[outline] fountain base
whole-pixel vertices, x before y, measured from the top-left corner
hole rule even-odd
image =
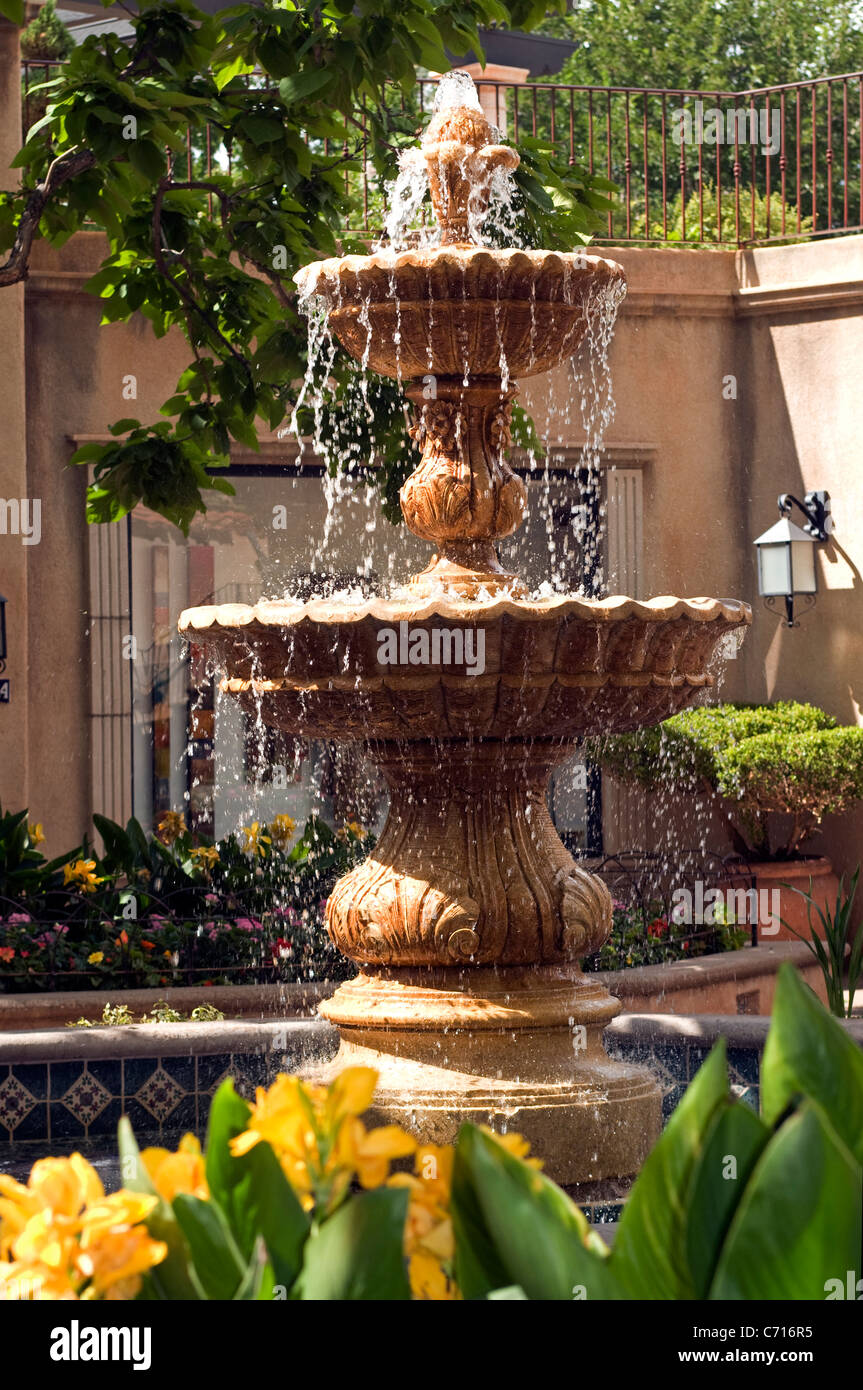
[[[327,1071],[334,1074],[346,1065],[369,1065],[380,1073],[373,1114],[376,1123],[398,1123],[426,1143],[453,1143],[461,1123],[468,1121],[523,1133],[555,1182],[567,1185],[635,1175],[658,1136],[661,1124],[661,1094],[655,1081],[645,1069],[611,1060],[602,1048],[601,1031],[620,1010],[620,1003],[573,965],[538,967],[395,969],[364,973],[342,986],[319,1012],[340,1029],[341,1047]]]

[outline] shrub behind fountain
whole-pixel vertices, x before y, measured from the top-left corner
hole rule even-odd
[[[583,735],[653,723],[687,706],[712,682],[708,664],[722,636],[752,619],[747,605],[709,599],[529,598],[519,578],[502,570],[494,545],[521,525],[527,492],[506,459],[514,378],[544,372],[574,353],[596,315],[613,313],[624,292],[624,271],[613,261],[580,253],[484,249],[475,240],[496,170],[514,168],[517,152],[495,143],[477,101],[463,85],[441,83],[442,94],[421,146],[441,238],[436,247],[327,260],[307,267],[296,276],[304,295],[324,300],[333,330],[351,354],[377,372],[409,380],[423,458],[400,492],[403,515],[410,529],[436,546],[430,566],[389,599],[276,602],[191,609],[182,615],[179,628],[212,648],[227,672],[222,687],[259,712],[264,722],[304,736],[358,742],[386,776],[390,791],[389,818],[373,853],[335,886],[326,916],[332,941],[362,969],[320,1009],[341,1031],[336,1067],[362,1061],[379,1069],[376,1111],[433,1142],[450,1142],[464,1119],[514,1127],[528,1137],[556,1180],[570,1184],[635,1173],[660,1130],[660,1092],[648,1071],[607,1058],[600,1034],[621,1005],[579,968],[578,959],[597,950],[611,929],[611,900],[603,884],[575,863],[556,833],[545,803],[549,775]],[[429,653],[446,653],[443,631],[483,631],[486,669],[474,675],[466,664],[384,665],[379,634],[402,623],[427,635]],[[418,382],[433,377],[434,400]]]

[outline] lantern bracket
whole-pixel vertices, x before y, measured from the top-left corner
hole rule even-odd
[[[806,518],[803,530],[817,541],[826,543],[833,528],[830,497],[829,491],[811,491],[806,493],[803,503],[791,493],[780,494],[778,498],[778,508],[781,516],[787,516],[791,514],[792,504],[796,505]]]

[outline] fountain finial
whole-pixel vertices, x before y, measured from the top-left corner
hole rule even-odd
[[[487,209],[495,169],[514,170],[520,162],[518,153],[511,147],[495,142],[495,134],[480,105],[473,80],[467,72],[454,71],[444,75],[439,84],[432,117],[422,139],[421,152],[426,164],[433,207],[440,227],[442,244],[476,245],[475,233]]]

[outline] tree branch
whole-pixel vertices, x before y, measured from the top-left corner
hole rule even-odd
[[[28,263],[32,245],[37,233],[42,214],[47,204],[61,186],[94,166],[96,162],[94,152],[87,150],[71,150],[56,158],[49,167],[44,179],[29,195],[17,229],[14,243],[6,260],[0,267],[0,286],[15,284],[27,278],[29,271]]]

